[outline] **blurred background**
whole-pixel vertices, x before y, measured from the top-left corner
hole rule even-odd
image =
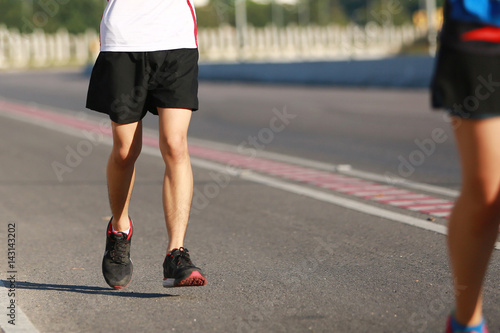
[[[431,55],[435,52],[437,32],[442,22],[442,0],[239,0],[195,0],[198,18],[201,61],[208,63],[219,62],[290,61],[320,61],[354,59],[377,59],[401,55]],[[0,0],[0,69],[80,65],[92,63],[99,50],[98,31],[100,19],[106,2],[101,0],[48,0],[44,1],[26,0]]]

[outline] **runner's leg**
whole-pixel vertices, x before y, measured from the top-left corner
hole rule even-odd
[[[107,178],[109,199],[113,218],[112,222],[113,228],[117,231],[124,231],[128,229],[130,224],[128,210],[135,177],[135,163],[141,151],[142,145],[142,121],[129,124],[118,124],[112,121],[113,143],[113,147],[107,165]]]
[[[166,224],[169,240],[167,252],[177,248],[183,247],[191,206],[193,191],[193,177],[187,142],[187,134],[192,112],[191,110],[186,109],[158,108],[159,117],[160,149],[162,155],[165,163],[165,171],[163,189],[163,204]]]
[[[488,263],[498,234],[500,205],[500,150],[498,146],[498,133],[500,133],[500,116],[491,119],[481,120],[471,120],[461,119],[455,130],[455,134],[462,167],[462,186],[461,193],[452,212],[449,222],[448,246],[453,274],[456,297],[456,311],[455,316],[458,322],[465,325],[478,325],[482,318],[482,299],[481,290]]]

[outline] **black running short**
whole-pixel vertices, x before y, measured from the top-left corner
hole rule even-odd
[[[477,31],[484,29],[486,25],[479,23],[457,21],[451,18],[451,10],[450,3],[446,0],[444,15],[444,24],[441,35],[441,46],[437,57],[431,89],[433,107],[447,109],[451,115],[463,118],[482,119],[500,115],[500,43],[482,40],[482,38],[477,38]],[[476,38],[470,38],[470,33],[475,33]]]
[[[438,54],[436,66],[431,88],[433,108],[446,108],[451,115],[463,118],[479,119],[486,118],[493,116],[500,116],[500,55],[485,55],[472,53],[454,49],[448,46],[442,46]]]
[[[196,111],[198,107],[198,49],[178,49],[174,50],[147,52],[100,52],[91,74],[87,98],[86,107],[92,110],[108,114],[112,121],[121,124],[125,124],[139,121],[149,112],[158,115],[157,108],[182,108]]]

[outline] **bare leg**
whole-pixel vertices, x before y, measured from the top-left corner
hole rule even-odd
[[[159,114],[160,149],[166,166],[165,171],[163,189],[163,205],[169,241],[167,252],[183,246],[188,223],[193,193],[193,178],[187,142],[187,134],[192,112],[191,110],[183,109],[166,109],[158,108]]]
[[[500,151],[499,146],[500,118],[493,118],[485,120],[461,120],[461,124],[454,130],[461,160],[462,170],[462,185],[461,194],[456,203],[449,221],[449,228],[448,245],[454,280],[454,285],[456,296],[456,311],[455,315],[458,322],[464,325],[478,325],[482,318],[482,286],[491,254],[498,234],[500,205]]]
[[[142,145],[142,123],[138,122],[124,125],[112,122],[113,140],[113,147],[107,165],[107,177],[110,205],[113,217],[112,223],[113,227],[116,231],[126,231],[130,226],[128,209],[135,178],[135,162],[140,153]]]

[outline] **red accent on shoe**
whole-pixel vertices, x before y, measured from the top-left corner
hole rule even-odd
[[[129,231],[127,235],[127,239],[128,241],[131,237],[133,233],[133,224],[130,218],[129,219],[129,227],[130,227]],[[109,237],[109,233],[113,233],[117,235],[118,235],[121,233],[119,232],[114,231],[112,224],[113,223],[109,223],[110,226],[108,230],[108,235]],[[112,220],[113,219],[109,220],[112,221]]]
[[[482,28],[477,29],[464,33],[463,33],[461,37],[463,41],[482,41],[496,43],[500,43],[500,27],[487,26]]]
[[[112,234],[112,223],[109,223],[108,230],[107,229],[108,236],[108,238],[111,232]]]
[[[446,328],[445,333],[454,333],[452,332],[451,323],[451,316],[449,316],[446,323]]]
[[[118,290],[126,288],[130,283],[132,279],[131,279],[127,285],[123,286],[112,286],[113,289]]]
[[[206,279],[197,271],[193,271],[190,275],[190,276],[180,281],[173,286],[175,287],[198,286],[202,286],[206,285]]]

